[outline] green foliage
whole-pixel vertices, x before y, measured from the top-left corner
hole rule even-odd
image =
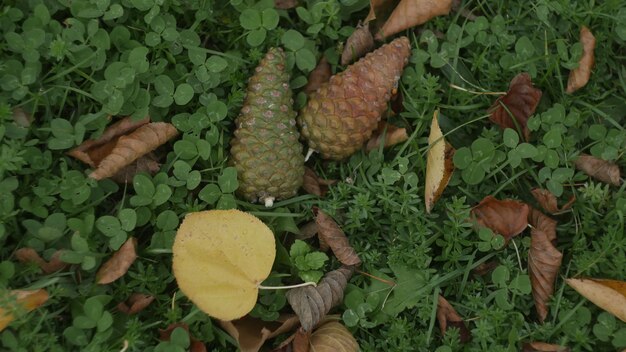
[[[313,282],[317,283],[325,273],[322,270],[329,259],[327,255],[323,252],[313,251],[311,247],[306,242],[299,240],[295,240],[294,244],[290,247],[289,256],[298,276],[305,282]]]

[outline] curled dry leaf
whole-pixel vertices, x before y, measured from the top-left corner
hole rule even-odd
[[[136,249],[137,243],[137,239],[130,237],[120,248],[119,250],[115,252],[111,258],[101,266],[96,275],[97,284],[108,284],[116,280],[125,275],[130,267],[137,258]]]
[[[275,8],[280,9],[284,9],[284,10],[293,8],[297,6],[298,4],[298,0],[274,0]]]
[[[302,240],[310,238],[316,235],[318,231],[318,229],[317,225],[315,221],[311,221],[307,223],[300,227],[300,234],[296,234],[296,238]]]
[[[154,296],[147,294],[137,293],[133,293],[125,302],[121,302],[117,305],[117,309],[123,313],[130,315],[136,314],[148,307],[154,300],[155,298]]]
[[[328,186],[335,184],[338,180],[328,180],[320,178],[311,168],[305,167],[305,171],[303,183],[302,187],[307,193],[315,195],[319,197],[324,197],[328,190]]]
[[[402,0],[394,10],[382,27],[380,31],[376,33],[376,39],[380,40],[404,30],[424,23],[434,17],[442,15],[447,15],[450,11],[453,0]]]
[[[318,238],[331,248],[334,254],[341,263],[347,266],[360,265],[361,261],[356,252],[350,244],[344,232],[334,220],[334,219],[322,211],[323,210],[316,209],[316,222],[318,229]]]
[[[355,30],[347,40],[343,49],[341,60],[341,65],[347,65],[358,59],[375,48],[374,47],[374,41],[368,25],[359,23]]]
[[[339,322],[334,321],[330,321],[323,324],[312,333],[310,339],[310,350],[316,352],[355,352],[359,351],[359,346],[356,340],[347,328]]]
[[[427,161],[425,187],[425,202],[427,214],[430,213],[435,203],[442,194],[450,179],[454,170],[453,157],[455,151],[450,144],[446,142],[438,123],[438,116],[439,112],[435,111],[431,125],[430,135],[428,139],[429,145],[427,156]]]
[[[243,318],[231,321],[219,321],[220,326],[236,340],[239,346],[241,352],[255,352],[259,351],[265,342],[279,335],[290,331],[296,327],[299,323],[298,317],[291,314],[283,314],[275,322],[268,322],[247,315]]]
[[[381,121],[377,129],[369,140],[366,146],[366,150],[369,151],[379,148],[382,143],[383,145],[384,149],[406,141],[409,137],[405,128],[400,128],[388,123]]]
[[[370,0],[370,9],[368,15],[364,21],[364,24],[371,24],[373,28],[377,30],[384,24],[386,20],[400,1],[401,0]]]
[[[567,284],[573,288],[579,293],[596,305],[615,316],[626,323],[626,282],[614,280],[588,278],[586,279],[577,279],[571,278],[566,280]]]
[[[172,332],[177,328],[182,328],[188,333],[190,341],[189,352],[207,352],[206,346],[202,342],[198,340],[189,332],[189,328],[187,324],[181,322],[179,323],[173,323],[169,325],[166,329],[159,329],[160,340],[165,341],[170,341]]]
[[[528,343],[524,343],[523,347],[522,352],[568,352],[572,351],[568,347],[552,344],[541,342],[530,342]]]
[[[529,256],[528,263],[533,297],[540,322],[543,322],[548,314],[548,303],[554,291],[554,284],[556,279],[562,262],[563,254],[555,247],[553,243],[556,239],[556,222],[535,209],[532,209],[529,216],[529,222],[533,227],[531,231],[531,246],[529,250]]]
[[[549,191],[545,189],[536,188],[531,191],[533,196],[542,208],[549,213],[553,214],[560,213],[570,209],[576,200],[575,196],[573,195],[566,204],[559,208],[557,202],[556,196]]]
[[[316,91],[321,85],[327,82],[330,78],[332,74],[330,65],[325,56],[322,56],[319,62],[313,71],[309,74],[308,81],[306,85],[303,90],[307,95],[312,93]]]
[[[610,184],[615,186],[619,186],[621,182],[621,177],[619,168],[617,164],[585,154],[581,154],[575,161],[575,167],[590,176],[602,182]]]
[[[19,248],[15,253],[16,258],[23,263],[31,263],[37,265],[44,273],[49,274],[58,271],[62,270],[69,265],[61,261],[60,258],[61,251],[56,251],[52,256],[48,262],[43,259],[34,249],[30,248]]]
[[[453,307],[443,296],[439,295],[438,300],[437,311],[436,315],[438,320],[442,335],[446,333],[448,326],[451,326],[459,329],[460,335],[460,341],[465,344],[471,340],[471,333],[465,324],[462,318],[461,318]]]
[[[596,39],[590,30],[585,26],[583,26],[580,31],[580,38],[579,40],[583,47],[583,53],[579,61],[579,66],[571,71],[568,79],[566,92],[570,95],[587,84],[590,78],[595,61],[595,57],[594,52],[596,43]]]
[[[299,318],[302,328],[306,331],[312,331],[316,324],[322,320],[332,307],[336,306],[342,302],[346,285],[353,272],[354,268],[345,266],[327,273],[316,287],[309,286],[291,289],[285,294],[290,305]]]
[[[512,238],[520,234],[528,226],[528,220],[529,208],[527,204],[511,199],[499,200],[491,196],[487,196],[476,206],[471,211],[472,216],[479,225],[490,228],[494,232],[503,236],[507,242]]]
[[[514,77],[510,84],[506,95],[499,97],[493,104],[490,109],[490,120],[500,126],[502,129],[509,128],[517,130],[516,123],[523,133],[525,140],[529,140],[530,136],[530,132],[527,126],[528,119],[535,111],[538,105],[542,95],[541,91],[533,86],[529,74],[524,72]]]
[[[49,298],[48,292],[44,289],[39,289],[37,290],[2,290],[0,298],[2,304],[0,307],[0,331],[4,330],[16,317],[34,310],[44,304]]]

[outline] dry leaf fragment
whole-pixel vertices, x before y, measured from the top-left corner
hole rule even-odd
[[[299,323],[298,317],[291,314],[283,314],[275,322],[268,322],[247,315],[243,318],[231,321],[219,321],[220,326],[234,338],[238,343],[241,352],[255,352],[259,351],[265,342],[279,335],[290,331],[296,327]]]
[[[583,47],[583,53],[579,61],[579,66],[571,71],[568,79],[566,93],[571,94],[583,87],[588,83],[595,61],[594,48],[595,50],[596,40],[591,31],[585,26],[583,26],[580,31],[580,38],[579,40]]]
[[[320,178],[313,170],[308,167],[305,167],[305,171],[303,183],[302,187],[307,193],[315,195],[319,197],[324,197],[328,190],[328,186],[335,184],[338,180],[328,180]]]
[[[489,228],[496,233],[502,235],[508,243],[511,238],[520,234],[528,226],[528,220],[529,208],[527,204],[511,199],[499,200],[491,196],[487,196],[476,206],[471,211],[472,216],[478,224]]]
[[[531,209],[529,217],[529,222],[533,227],[531,231],[531,246],[529,250],[528,269],[530,277],[533,297],[540,322],[544,321],[548,314],[548,303],[554,291],[554,284],[558,274],[561,265],[563,254],[557,249],[553,243],[556,239],[556,222],[535,209]]]
[[[298,0],[274,0],[274,4],[275,8],[284,10],[293,8],[297,6],[298,4]]]
[[[317,225],[315,221],[311,221],[307,223],[300,227],[300,233],[295,236],[296,238],[302,240],[310,238],[314,236],[318,233],[318,229]]]
[[[187,324],[181,322],[179,323],[173,323],[169,325],[166,329],[159,329],[160,340],[165,341],[169,341],[171,337],[172,332],[178,327],[183,328],[189,335],[190,341],[189,352],[207,352],[206,346],[202,342],[198,340],[189,332],[189,328]]]
[[[531,342],[529,343],[524,343],[522,352],[568,352],[572,350],[567,347],[558,345],[541,342]]]
[[[525,140],[529,140],[530,136],[530,132],[527,126],[528,119],[535,111],[538,105],[542,95],[541,91],[533,86],[529,74],[524,72],[515,76],[509,85],[509,89],[505,95],[498,98],[493,104],[489,110],[491,114],[490,119],[492,122],[498,124],[502,129],[509,128],[517,130],[516,123],[523,133]]]
[[[472,273],[476,276],[483,276],[494,270],[496,267],[500,265],[500,263],[497,259],[495,260],[491,260],[483,263],[479,265],[474,269],[473,268]]]
[[[309,74],[308,81],[306,85],[303,89],[306,94],[308,95],[314,92],[323,84],[327,82],[330,78],[332,74],[330,65],[325,56],[322,56],[319,62],[313,71]]]
[[[386,20],[400,1],[401,0],[370,0],[370,10],[367,16],[364,21],[364,24],[368,24],[372,21],[375,21],[372,24],[374,29],[378,29],[384,24]]]
[[[532,195],[543,209],[552,214],[561,213],[571,208],[576,199],[573,194],[569,201],[560,208],[558,207],[557,202],[556,196],[548,190],[539,188],[534,188],[536,189],[531,190]]]
[[[153,175],[157,173],[160,169],[160,166],[154,153],[148,153],[138,159],[134,162],[126,166],[111,177],[112,180],[119,183],[127,183],[132,182],[134,176],[139,173],[144,172]]]
[[[31,126],[33,120],[32,115],[26,112],[21,108],[17,107],[13,109],[12,113],[13,121],[19,126],[25,128],[27,128]]]
[[[443,296],[439,295],[438,300],[437,313],[436,313],[440,328],[443,336],[445,335],[448,326],[450,326],[458,328],[460,333],[460,341],[465,344],[471,340],[471,333],[465,324],[463,320],[458,314],[454,308]]]
[[[294,338],[292,344],[292,348],[293,352],[309,352],[310,348],[311,331],[305,331],[303,328],[299,328],[294,335]],[[314,351],[318,351],[315,348]]]
[[[31,263],[37,265],[44,273],[49,274],[58,271],[62,270],[69,265],[61,261],[60,258],[61,251],[56,251],[52,256],[48,262],[43,259],[34,249],[30,248],[19,248],[15,253],[16,258],[23,263]]]
[[[626,323],[626,282],[614,280],[588,278],[586,279],[577,279],[571,278],[566,280],[567,284],[576,290],[580,294],[596,305],[615,316]]]
[[[2,290],[0,300],[3,304],[0,307],[0,331],[4,330],[17,316],[30,312],[44,304],[49,298],[48,292],[44,289],[39,289],[37,290]]]
[[[400,128],[388,123],[381,121],[377,129],[369,140],[366,146],[366,150],[369,151],[376,149],[384,142],[383,148],[387,148],[406,141],[409,137],[405,128]]]
[[[312,333],[310,339],[310,351],[317,352],[355,352],[359,351],[359,346],[356,340],[347,328],[339,322],[334,321],[330,321],[323,324]]]
[[[432,121],[431,126],[430,134],[428,139],[429,145],[427,156],[427,161],[425,187],[425,201],[427,214],[430,213],[435,203],[442,194],[450,179],[454,170],[453,157],[455,151],[450,144],[446,142],[438,123],[438,116],[439,112],[435,111]]]
[[[130,267],[137,258],[136,250],[137,242],[137,238],[129,237],[126,241],[120,248],[119,250],[115,252],[111,258],[101,266],[96,275],[97,284],[108,284],[116,280],[125,275]]]
[[[617,186],[621,184],[621,177],[619,168],[617,164],[607,161],[585,154],[581,154],[575,161],[575,167],[590,176],[602,182]]]
[[[361,264],[361,261],[356,252],[350,244],[344,232],[334,220],[334,219],[319,209],[315,209],[316,217],[316,222],[318,230],[318,237],[320,238],[320,242],[322,241],[330,247],[337,258],[341,263],[347,266],[356,266]]]
[[[347,40],[344,47],[341,58],[341,65],[347,65],[358,59],[367,53],[373,50],[374,46],[374,40],[367,23],[363,24],[359,23],[354,31]]]
[[[350,277],[351,278],[354,268],[344,266],[336,270],[327,273],[316,287],[309,286],[292,289],[287,292],[286,296],[290,305],[299,318],[302,328],[306,331],[311,331],[317,323],[321,321],[331,308],[343,302],[344,290]]]
[[[380,40],[404,30],[424,23],[434,17],[448,14],[451,8],[452,0],[402,0],[394,10],[380,30],[376,35],[376,39]]]
[[[138,313],[146,308],[154,301],[155,297],[151,295],[147,294],[137,293],[133,293],[125,302],[121,302],[117,305],[117,309],[122,312],[129,315],[137,314]]]

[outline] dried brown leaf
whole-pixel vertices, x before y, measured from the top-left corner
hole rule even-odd
[[[284,10],[293,8],[297,6],[298,4],[298,0],[274,0],[275,8],[280,9],[284,9]]]
[[[343,264],[349,266],[356,266],[361,264],[361,261],[356,252],[350,244],[344,232],[334,220],[334,219],[321,210],[317,209],[313,211],[316,212],[316,222],[318,229],[318,237],[331,248],[338,260]]]
[[[595,51],[596,40],[591,31],[585,26],[583,26],[580,31],[580,38],[579,40],[583,47],[583,53],[579,61],[579,66],[571,71],[568,79],[566,92],[570,95],[587,84],[590,78],[595,61],[594,49]]]
[[[330,65],[325,56],[322,56],[319,62],[313,71],[309,74],[308,81],[306,85],[303,90],[308,95],[316,91],[320,86],[329,81],[332,74]]]
[[[567,347],[554,344],[550,344],[542,342],[531,342],[529,343],[524,343],[523,347],[522,352],[568,352],[572,350]]]
[[[432,121],[430,134],[428,139],[429,145],[427,156],[427,161],[425,187],[425,204],[427,213],[430,213],[435,203],[439,198],[445,189],[451,177],[454,170],[453,158],[455,150],[445,139],[438,123],[438,111],[435,111]]]
[[[602,182],[617,186],[621,185],[621,179],[620,170],[617,164],[607,161],[585,154],[581,154],[575,161],[575,167],[590,176]]]
[[[339,322],[334,321],[330,321],[323,324],[312,333],[310,339],[310,350],[316,352],[355,352],[359,351],[359,346],[356,340],[347,328]]]
[[[323,319],[332,307],[336,306],[342,302],[346,285],[353,272],[354,268],[345,266],[327,273],[316,287],[309,286],[292,289],[287,292],[286,296],[289,303],[293,310],[299,318],[302,328],[306,331],[312,331],[316,324]]]
[[[181,323],[173,323],[169,325],[166,329],[159,329],[160,340],[165,341],[169,341],[172,333],[176,328],[180,327],[184,329],[189,335],[191,344],[190,342],[189,352],[207,352],[206,346],[200,341],[195,338],[190,334],[188,325],[184,323],[180,322]]]
[[[126,314],[131,315],[136,314],[148,307],[154,300],[155,298],[154,296],[147,294],[138,293],[134,293],[124,302],[120,302],[117,306],[118,310]]]
[[[137,240],[131,236],[120,248],[119,250],[115,252],[111,258],[101,266],[96,275],[97,284],[108,284],[116,280],[125,275],[128,270],[137,257],[136,251]]]
[[[295,236],[296,238],[302,240],[310,238],[314,236],[318,233],[318,229],[317,225],[315,221],[311,221],[307,223],[300,227],[300,233]]]
[[[366,25],[373,21],[372,25],[374,29],[380,28],[385,22],[394,9],[401,0],[370,0],[370,10],[364,22]]]
[[[281,334],[285,333],[294,329],[299,323],[298,317],[291,314],[283,314],[275,322],[268,322],[246,315],[245,317],[231,321],[219,321],[220,326],[237,341],[241,352],[255,352],[259,351],[265,342]]]
[[[294,333],[294,338],[292,344],[292,348],[293,352],[309,352],[310,348],[311,331],[306,332],[303,328],[299,328],[295,334]]]
[[[535,111],[538,105],[542,95],[542,91],[534,87],[529,74],[524,72],[519,74],[514,77],[510,84],[506,95],[499,97],[493,104],[489,110],[491,114],[490,119],[492,122],[498,124],[502,129],[509,128],[517,130],[516,123],[522,131],[525,140],[529,140],[530,136],[530,132],[527,126],[528,119]]]
[[[405,128],[400,128],[388,123],[381,121],[377,129],[369,140],[366,146],[366,150],[369,151],[379,148],[384,141],[383,147],[387,148],[406,141],[409,137]]]
[[[494,270],[496,267],[500,265],[500,263],[497,259],[495,260],[491,260],[483,263],[479,265],[474,269],[472,271],[473,274],[477,276],[483,276]]]
[[[347,40],[343,49],[341,60],[341,65],[347,65],[355,61],[367,53],[373,50],[374,46],[374,40],[369,28],[368,24],[363,24],[359,23],[354,31]]]
[[[520,234],[528,226],[528,220],[529,208],[527,204],[511,199],[499,200],[491,196],[487,196],[476,206],[471,211],[472,216],[478,224],[489,228],[496,233],[502,235],[507,242],[512,238]]]
[[[0,300],[3,304],[0,307],[0,331],[4,330],[17,316],[27,313],[43,305],[49,298],[48,292],[44,289],[39,289],[37,290],[2,290]]]
[[[554,214],[563,212],[571,208],[576,199],[574,195],[572,195],[568,202],[560,208],[558,206],[556,196],[548,190],[539,188],[534,188],[531,192],[533,196],[542,208],[549,213]]]
[[[615,316],[626,323],[626,282],[614,280],[588,278],[584,279],[577,279],[571,278],[566,280],[567,284],[576,290],[580,294],[599,307]]]
[[[327,193],[329,185],[335,184],[338,180],[331,180],[321,179],[313,170],[308,167],[305,167],[305,172],[302,187],[307,193],[315,195],[319,197],[323,197]]]
[[[443,296],[439,295],[438,300],[437,313],[436,313],[442,335],[446,333],[448,326],[450,326],[458,328],[460,333],[460,341],[463,343],[468,343],[471,339],[471,333],[465,324],[462,318],[461,318],[453,307]]]
[[[528,263],[533,297],[540,322],[544,321],[549,312],[548,303],[554,291],[554,284],[560,268],[563,256],[553,243],[556,239],[556,222],[535,209],[532,209],[529,216],[529,222],[533,227],[531,231],[531,246],[529,250],[529,256]]]
[[[138,159],[134,162],[126,166],[111,177],[112,180],[119,183],[127,183],[131,182],[136,174],[143,172],[153,175],[157,173],[160,169],[160,166],[154,153],[148,153]]]
[[[450,12],[452,0],[402,0],[394,10],[380,30],[376,34],[376,39],[381,40],[387,37],[409,28],[425,23],[432,18],[441,15],[446,15]]]
[[[61,251],[57,251],[53,254],[48,262],[43,259],[34,249],[30,248],[19,248],[15,253],[16,258],[23,263],[31,263],[36,265],[41,268],[44,273],[49,274],[58,271],[62,270],[69,265],[60,260]]]
[[[31,126],[33,119],[32,115],[26,112],[21,108],[17,107],[13,109],[12,113],[13,121],[19,126],[25,128],[27,128]]]

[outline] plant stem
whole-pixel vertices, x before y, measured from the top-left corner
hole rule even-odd
[[[316,283],[314,282],[307,282],[299,284],[286,286],[264,286],[259,284],[257,287],[258,289],[273,290],[290,289],[295,288],[308,286],[312,286],[316,287]]]

